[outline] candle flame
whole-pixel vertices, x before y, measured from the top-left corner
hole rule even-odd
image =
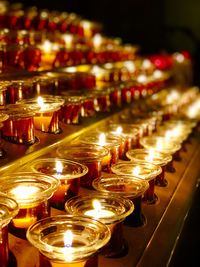
[[[69,248],[70,247],[72,246],[73,239],[73,235],[71,230],[67,230],[64,235],[64,246]]]
[[[99,136],[99,145],[104,146],[106,142],[106,137],[104,133],[101,133]]]
[[[73,260],[72,253],[72,249],[73,235],[71,230],[67,230],[64,234],[64,246],[63,250],[65,254],[65,260],[67,261],[71,261]]]
[[[161,148],[162,150],[163,144],[161,139],[160,139],[158,139],[156,143],[156,148],[160,150]]]
[[[92,203],[93,207],[95,210],[96,211],[98,212],[101,211],[102,207],[101,209],[101,205],[99,201],[95,199],[94,199]]]
[[[102,39],[103,39],[101,35],[99,34],[95,34],[93,38],[93,43],[94,47],[99,48],[102,43]]]
[[[123,129],[122,128],[121,126],[118,126],[116,130],[117,135],[118,134],[122,134]]]
[[[153,162],[155,155],[155,151],[152,147],[149,151],[149,153],[147,157],[147,159],[149,162]]]
[[[165,134],[166,141],[167,140],[171,140],[170,139],[173,135],[173,131],[171,130],[167,130]]]
[[[37,99],[37,102],[41,109],[42,108],[44,107],[44,101],[42,97],[40,95]]]
[[[145,83],[147,80],[147,76],[143,74],[141,74],[137,77],[137,81],[140,83]]]
[[[136,166],[133,170],[133,175],[137,176],[138,174],[139,176],[140,170],[140,166]]]
[[[47,53],[51,52],[52,48],[52,44],[49,40],[45,40],[43,44],[43,51]]]
[[[56,161],[56,172],[57,174],[61,174],[63,170],[63,165],[61,161],[57,160]]]

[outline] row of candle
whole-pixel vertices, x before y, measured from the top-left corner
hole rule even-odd
[[[61,80],[55,74],[55,79],[51,79],[51,73],[49,77],[35,78],[28,78],[23,81],[2,82],[1,99],[2,105],[3,107],[6,101],[16,104],[7,105],[1,117],[1,122],[5,121],[2,130],[2,136],[6,139],[12,142],[26,144],[33,144],[35,140],[34,127],[38,130],[45,132],[56,133],[60,132],[59,120],[68,124],[78,124],[80,117],[85,117],[94,116],[96,112],[107,112],[113,107],[132,102],[136,98],[144,96],[144,91],[151,93],[161,87],[160,80],[158,80],[156,88],[156,82],[150,84],[152,86],[132,83],[119,84],[110,88],[111,87],[104,87],[100,90],[82,91],[62,91],[65,81],[62,85],[63,79]],[[30,95],[35,91],[36,94],[47,93],[53,89],[61,90],[60,91],[61,96],[47,96],[30,99]],[[83,84],[90,80],[90,76],[80,75],[81,83]],[[7,114],[9,118],[5,116]]]
[[[74,13],[61,12],[57,11],[50,11],[46,9],[40,10],[34,6],[24,9],[22,3],[14,4],[10,4],[6,1],[1,1],[1,19],[0,24],[1,28],[6,28],[18,30],[19,29],[24,29],[29,30],[34,29],[40,31],[51,31],[70,32],[78,35],[82,37],[91,37],[96,33],[102,31],[102,25],[98,23],[86,20],[84,20],[81,16]]]
[[[42,43],[43,44],[32,46],[34,45],[2,45],[1,50],[2,55],[1,62],[1,67],[0,72],[6,73],[7,72],[13,72],[17,69],[18,70],[34,71],[47,70],[54,68],[71,66],[83,64],[103,64],[107,62],[114,62],[128,60],[133,60],[135,57],[133,52],[131,48],[125,46],[105,48],[99,51],[92,50],[84,45],[75,45],[75,47],[70,48],[64,48],[60,45],[56,43],[55,44],[47,40]]]
[[[74,68],[69,68],[62,72],[50,72],[36,76],[21,77],[19,79],[5,80],[1,82],[1,105],[6,104],[13,104],[22,99],[34,97],[37,95],[48,94],[59,95],[72,90],[82,90],[84,89],[88,91],[97,91],[103,94],[103,90],[108,91],[112,87],[117,87],[122,93],[122,99],[126,104],[126,102],[130,103],[134,97],[140,98],[138,97],[154,93],[166,85],[169,78],[169,76],[163,72],[155,71],[152,76],[139,75],[135,72],[142,73],[142,70],[138,69],[133,72],[130,71],[128,66],[134,66],[134,62],[128,62],[121,64],[122,69],[117,68],[112,63],[108,70],[107,65],[104,67],[96,66],[90,66],[90,65]]]
[[[118,163],[113,161],[111,168],[112,172],[117,173],[118,177],[114,176],[101,178],[99,173],[94,177],[85,176],[87,171],[90,172],[92,166],[94,170],[94,160],[100,159],[91,149],[84,152],[76,147],[77,161],[81,161],[88,166],[64,160],[57,160],[57,170],[55,167],[55,159],[44,160],[40,159],[27,166],[37,172],[43,173],[44,176],[38,174],[28,173],[15,174],[15,178],[7,176],[0,182],[1,191],[12,197],[16,198],[20,209],[18,214],[9,225],[9,231],[15,235],[25,238],[27,228],[41,218],[49,216],[49,209],[45,200],[51,197],[50,204],[57,208],[63,209],[65,206],[68,212],[78,215],[85,215],[93,217],[98,216],[93,214],[100,214],[100,220],[107,221],[106,225],[112,225],[111,229],[112,234],[110,244],[102,250],[108,256],[124,255],[125,246],[121,239],[117,244],[122,244],[122,246],[113,246],[121,235],[119,222],[129,215],[133,210],[133,205],[127,204],[129,206],[128,210],[124,212],[118,210],[118,217],[116,211],[117,201],[119,201],[121,209],[125,200],[114,197],[114,201],[110,195],[105,196],[80,196],[73,198],[71,197],[78,194],[79,183],[73,184],[72,181],[76,180],[80,177],[90,179],[90,186],[92,181],[92,185],[101,192],[128,197],[132,200],[135,206],[135,210],[130,217],[126,220],[129,226],[138,226],[145,223],[144,216],[141,212],[141,198],[143,194],[147,203],[155,203],[154,194],[154,182],[157,177],[158,185],[166,186],[166,183],[160,185],[159,181],[165,181],[157,176],[161,173],[161,166],[165,166],[171,161],[171,157],[165,153],[173,154],[181,147],[175,143],[180,142],[186,139],[192,128],[196,124],[185,121],[169,121],[157,131],[157,136],[151,136],[143,138],[139,142],[146,147],[155,149],[153,156],[149,151],[141,149],[127,151],[127,157],[135,162]],[[43,234],[44,226],[50,229],[46,230],[48,234],[52,226],[52,222],[55,223],[60,219],[56,217],[40,222],[32,227],[28,233],[28,237],[33,244],[40,249],[39,235],[35,241],[35,226]],[[66,251],[62,250],[63,254],[57,251],[61,258],[55,258],[59,256],[54,252],[52,260],[64,262],[73,261],[77,257],[70,253],[70,259],[66,255]],[[105,152],[112,151],[108,142],[101,147],[105,150],[101,160],[100,165],[111,159]],[[160,137],[166,124],[167,129],[173,129],[172,133],[174,138],[169,144],[167,137]],[[69,154],[67,147],[60,147],[57,151],[58,155],[66,158]],[[91,199],[100,199],[103,205],[103,211],[97,204],[97,208],[92,208]],[[52,244],[51,237],[44,239],[49,243],[46,248],[50,245],[56,246],[56,242]],[[43,253],[47,258],[51,258],[47,250],[43,246]],[[60,220],[68,220],[67,229],[69,226],[69,218],[64,217]],[[60,243],[64,242],[62,238],[58,237]],[[59,228],[55,234],[60,235]],[[64,204],[69,197],[71,199],[65,204]],[[157,138],[157,145],[155,145],[155,138]],[[47,175],[54,175],[51,179]],[[86,182],[83,186],[89,186]],[[157,152],[158,151],[164,151],[166,153]],[[73,146],[71,151],[73,155]],[[41,181],[38,183],[38,177]],[[112,210],[112,204],[115,208]],[[115,223],[112,221],[115,217]],[[57,181],[60,180],[60,185]],[[52,198],[53,191],[55,192]],[[60,165],[62,161],[63,165]]]

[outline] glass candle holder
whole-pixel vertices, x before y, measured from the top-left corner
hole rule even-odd
[[[108,227],[99,221],[87,217],[79,216],[61,215],[44,219],[39,221],[30,227],[27,232],[27,238],[31,244],[37,248],[40,252],[40,262],[39,267],[85,267],[98,267],[98,260],[96,252],[108,242],[110,238],[110,231]]]
[[[13,143],[28,145],[32,145],[35,141],[34,126],[33,116],[34,118],[34,109],[32,109],[26,105],[20,104],[11,104],[6,106],[4,110],[5,114],[9,114],[9,118],[5,121],[1,130],[2,132],[2,137],[6,140]]]
[[[5,176],[3,176],[0,182],[0,190],[11,198],[15,199],[19,207],[19,211],[17,215],[12,220],[9,225],[9,232],[18,237],[24,239],[26,238],[26,232],[29,226],[38,220],[50,216],[50,210],[48,200],[52,195],[59,185],[59,180],[53,177],[36,173],[26,172],[16,173]]]
[[[114,85],[116,86],[112,85],[114,86],[109,87],[110,97],[110,101],[112,106],[115,107],[121,107],[122,105],[122,98],[121,87],[118,85]]]
[[[0,113],[0,132],[2,128],[4,124],[4,123],[9,117],[9,115],[5,113]],[[2,133],[1,132],[0,139],[0,158],[3,158],[4,157],[6,153],[2,146],[1,141],[1,137]]]
[[[110,166],[118,162],[119,158],[122,158],[124,154],[125,144],[124,138],[116,136],[112,134],[106,133],[106,134],[99,132],[94,132],[89,135],[80,136],[77,140],[81,143],[88,144],[92,145],[91,144],[99,145],[105,147],[109,150],[111,156],[110,160],[109,160],[104,159],[103,165],[103,169],[106,171],[110,172]]]
[[[33,161],[27,165],[27,168],[31,168],[32,171],[41,173],[52,176],[60,180],[60,184],[58,188],[50,199],[49,201],[51,206],[60,210],[64,210],[64,205],[67,200],[74,196],[78,195],[80,186],[80,178],[88,173],[88,168],[84,165],[77,162],[67,160],[63,159],[53,158],[41,158]]]
[[[166,139],[167,139],[174,142],[181,143],[181,147],[183,151],[186,151],[186,146],[187,140],[191,133],[192,133],[192,129],[189,125],[189,127],[186,125],[181,125],[178,123],[176,127],[175,125],[166,123],[161,127],[158,128],[158,132],[157,133],[158,135],[166,137]]]
[[[98,112],[108,112],[110,109],[110,100],[109,93],[107,89],[108,88],[97,88],[95,89],[94,89],[90,92],[96,100],[97,101],[96,110]]]
[[[16,266],[13,264],[14,265],[10,265],[13,263],[10,261],[9,254],[9,250],[8,235],[8,231],[7,226],[14,216],[15,217],[17,214],[19,209],[17,203],[12,199],[6,196],[7,195],[0,194],[0,259],[1,267]]]
[[[47,76],[46,77],[44,73],[43,75],[37,76],[36,76],[34,81],[33,84],[33,93],[34,93],[33,97],[35,97],[45,95],[55,95],[55,78]]]
[[[139,141],[139,129],[127,124],[118,124],[110,123],[109,125],[105,126],[105,129],[114,135],[120,136],[123,138],[124,138],[125,143],[124,146],[124,155],[122,155],[121,159],[126,159],[126,152],[131,149],[135,147]]]
[[[149,149],[153,149],[160,152],[167,154],[172,155],[181,149],[181,145],[178,143],[170,142],[163,137],[155,136],[151,136],[147,137],[144,137],[140,139],[140,143],[144,148]],[[171,172],[174,172],[175,170],[173,164],[173,159],[172,161],[168,163],[166,168]]]
[[[101,176],[102,166],[102,161],[105,161],[109,155],[109,150],[104,147],[103,147],[96,145],[72,144],[74,145],[64,146],[60,146],[58,147],[56,152],[59,157],[65,159],[71,160],[82,163],[88,167],[88,171],[85,175],[81,177],[80,182],[81,186],[92,189],[92,181],[96,178],[100,177]]]
[[[125,175],[134,176],[147,181],[149,182],[149,188],[145,191],[143,199],[144,202],[148,204],[154,204],[157,202],[158,198],[154,191],[155,191],[155,179],[162,171],[161,167],[153,164],[151,163],[140,163],[129,162],[125,163],[118,163],[112,166],[111,167],[112,172],[118,175]]]
[[[79,124],[80,120],[81,112],[83,104],[83,97],[75,96],[63,96],[63,98],[65,101],[59,112],[59,120],[67,124]]]
[[[100,194],[94,193],[96,194],[85,195],[81,195],[73,198],[67,201],[65,206],[67,212],[75,216],[88,216],[92,218],[100,221],[109,227],[111,231],[111,238],[109,242],[101,251],[102,254],[107,257],[118,257],[123,256],[127,254],[127,246],[125,241],[123,237],[122,226],[122,221],[132,212],[134,208],[133,204],[130,200],[119,197],[106,195],[104,194]]]
[[[138,162],[147,162],[152,163],[161,167],[162,168],[162,172],[156,177],[155,182],[156,185],[163,187],[167,186],[168,183],[166,179],[165,178],[165,166],[172,160],[172,156],[156,151],[152,149],[151,150],[145,149],[133,149],[135,150],[130,150],[126,153],[127,157],[128,158],[132,161],[137,163]]]
[[[69,90],[61,92],[61,96],[65,99],[72,99],[76,101],[77,101],[77,105],[80,100],[79,107],[77,107],[78,113],[79,111],[80,106],[81,108],[80,113],[81,117],[91,117],[95,115],[96,113],[96,108],[97,102],[95,98],[90,93],[83,90]]]
[[[7,86],[6,95],[6,103],[9,104],[14,104],[18,101],[24,99],[30,98],[34,96],[33,94],[33,90],[32,83],[33,83],[35,79],[31,77],[28,78],[24,78],[21,80],[12,80],[12,82]]]
[[[93,183],[93,187],[98,191],[102,193],[106,193],[109,195],[120,196],[125,197],[129,199],[133,202],[134,206],[134,210],[133,211],[130,215],[126,217],[125,222],[125,224],[131,227],[138,227],[142,226],[146,224],[146,220],[145,216],[142,211],[142,197],[144,193],[148,188],[149,187],[149,183],[147,181],[137,178],[133,176],[123,176],[111,175],[113,176],[102,177],[94,180]]]
[[[51,96],[40,96],[37,98],[29,99],[21,101],[19,102],[29,105],[35,109],[34,122],[34,126],[37,130],[48,133],[52,133],[56,134],[61,132],[61,130],[59,126],[59,119],[58,115],[60,108],[64,103],[64,101],[61,97]]]
[[[1,81],[0,82],[0,107],[4,107],[6,104],[6,93],[7,87],[10,83],[11,82]]]

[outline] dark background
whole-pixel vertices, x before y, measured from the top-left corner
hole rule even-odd
[[[200,86],[200,4],[200,0],[56,0],[52,1],[32,0],[17,0],[19,1],[11,0],[8,2],[22,2],[26,6],[36,5],[39,8],[47,8],[51,10],[56,10],[74,12],[82,16],[87,19],[97,21],[103,23],[104,27],[104,33],[110,36],[122,38],[123,43],[128,43],[140,45],[141,49],[140,53],[145,54],[161,52],[171,52],[185,50],[190,52],[194,61],[194,84]]]
[[[196,55],[197,50],[199,50],[200,36],[200,0],[57,0],[53,1],[31,0],[18,0],[9,2],[22,2],[26,6],[35,5],[40,8],[47,8],[51,10],[58,10],[62,11],[75,12],[83,16],[88,19],[95,20],[103,23],[104,27],[104,32],[108,35],[122,38],[124,43],[140,44],[142,48],[142,52],[147,53],[151,53],[165,50],[170,51],[187,50]]]

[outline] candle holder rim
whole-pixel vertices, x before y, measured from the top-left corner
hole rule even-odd
[[[14,104],[10,104],[6,105],[2,112],[4,112],[10,116],[8,117],[30,117],[34,116],[35,112],[36,112],[37,108],[33,106],[34,107],[31,107],[27,104],[16,103]]]
[[[71,166],[80,167],[82,168],[82,172],[80,172],[76,174],[67,174],[66,177],[58,178],[61,180],[68,179],[72,179],[79,178],[85,175],[88,171],[88,167],[85,165],[81,163],[74,161],[66,159],[58,158],[39,158],[41,159],[36,159],[32,161],[28,164],[27,163],[27,167],[29,166],[31,169],[32,170],[37,173],[43,173],[39,171],[38,171],[35,166],[38,162],[38,164],[47,163],[55,163],[56,161],[57,160],[61,162],[67,164],[65,165],[70,164]],[[48,175],[54,176],[54,174],[50,174]],[[67,177],[68,176],[70,177]]]
[[[64,100],[61,96],[45,95],[39,95],[43,98],[44,104],[45,106],[45,104],[52,105],[48,107],[48,110],[39,110],[42,108],[38,105],[37,100],[39,96],[34,98],[20,100],[16,102],[19,103],[25,104],[29,105],[32,105],[32,108],[36,109],[37,113],[51,112],[59,110],[62,105],[64,104]]]
[[[113,147],[111,146],[119,147],[122,141],[124,141],[125,138],[121,136],[117,136],[113,134],[105,133],[105,136],[106,140],[104,145],[102,146],[109,147]],[[98,132],[98,131],[93,134],[92,132],[90,135],[86,134],[82,136],[79,136],[78,139],[79,141],[84,143],[87,144],[91,144],[99,145],[99,135],[103,132]],[[90,140],[93,139],[95,140]]]
[[[94,161],[98,159],[100,160],[109,154],[109,150],[105,147],[98,145],[75,144],[72,144],[74,145],[63,146],[59,146],[56,150],[57,155],[63,158],[69,159],[73,159],[78,161],[80,160],[81,162],[88,161]],[[80,150],[82,149],[87,152],[90,153],[96,149],[96,153],[87,157],[85,155],[83,156],[79,156],[78,153],[80,154]],[[62,151],[64,148],[64,154],[63,151]],[[75,153],[75,154],[73,153],[74,151]],[[67,157],[64,156],[66,155]],[[100,154],[99,152],[100,150]]]
[[[128,157],[131,161],[140,162],[147,161],[148,163],[148,159],[144,158],[145,159],[141,159],[136,157],[133,157],[138,154],[146,154],[148,157],[150,150],[145,148],[140,148],[138,149],[131,149],[128,151],[126,153],[127,159]],[[166,165],[166,164],[172,160],[172,156],[170,154],[166,154],[162,152],[155,150],[154,152],[157,158],[152,160],[154,164],[162,166]],[[158,163],[154,163],[155,160]]]
[[[33,194],[32,193],[31,199],[29,199],[21,197],[16,199],[16,201],[21,209],[21,207],[31,206],[29,205],[31,205],[50,198],[59,186],[60,185],[60,181],[54,177],[38,173],[28,172],[15,172],[15,173],[2,176],[2,178],[0,182],[0,187],[2,191],[5,190],[7,191],[6,195],[10,197],[15,199],[15,196],[9,191],[15,188],[15,186],[17,186],[24,183],[32,185],[35,183],[35,187],[41,188],[40,189],[40,191]],[[42,183],[43,181],[43,185],[42,187]],[[41,187],[38,186],[41,185]]]
[[[19,210],[19,207],[17,202],[12,198],[7,196],[6,194],[0,193],[0,226],[2,227],[8,224],[12,219],[12,218],[16,216]],[[2,207],[4,211],[3,213],[2,211]]]
[[[86,258],[95,253],[99,249],[105,245],[109,240],[111,236],[111,232],[109,228],[104,224],[98,220],[93,219],[87,216],[63,215],[58,215],[42,219],[38,221],[29,227],[26,234],[28,241],[41,251],[44,255],[50,253],[49,257],[56,253],[59,258],[63,256],[63,258],[58,260],[66,262],[66,258],[63,254],[63,248],[58,246],[46,245],[41,236],[46,231],[45,224],[51,223],[50,224],[51,229],[53,224],[59,226],[64,220],[66,228],[71,229],[70,224],[70,221],[72,226],[74,221],[76,224],[80,224],[88,228],[90,228],[97,233],[98,240],[94,240],[92,244],[88,246],[85,245],[73,248],[70,251],[75,259],[74,263],[75,262],[81,259]],[[39,232],[38,228],[41,226],[42,228]],[[54,227],[53,229],[58,230]],[[62,231],[63,234],[63,228]]]
[[[134,205],[132,201],[122,196],[110,195],[100,192],[95,193],[90,193],[90,195],[81,195],[75,196],[66,201],[65,206],[66,213],[67,212],[71,214],[75,214],[77,216],[84,216],[86,215],[82,213],[86,210],[80,211],[80,206],[82,201],[84,208],[88,202],[89,205],[86,207],[91,208],[89,209],[93,208],[92,201],[93,199],[100,201],[101,204],[106,202],[104,201],[113,201],[115,202],[115,206],[113,208],[113,212],[116,213],[112,216],[107,217],[103,217],[96,219],[106,224],[107,225],[117,223],[123,221],[126,217],[132,213],[134,209]],[[117,203],[118,203],[123,206],[124,209],[117,213],[117,206],[116,208]],[[76,205],[78,205],[77,209]],[[111,210],[110,207],[109,210]]]
[[[10,116],[6,113],[2,112],[0,112],[0,123],[6,121],[9,117]]]
[[[136,167],[140,166],[145,167],[146,167],[147,170],[152,170],[150,173],[141,175],[140,174],[134,175],[136,177],[141,178],[139,179],[144,179],[148,181],[153,179],[162,172],[162,168],[159,166],[152,163],[146,162],[135,163],[131,161],[130,162],[122,163],[117,163],[111,166],[111,171],[116,174],[119,175],[128,175],[133,176],[133,174],[132,172],[128,173],[127,174],[128,169],[132,168],[133,166]],[[124,168],[124,170],[122,171],[118,169],[120,168]],[[126,174],[125,172],[126,170]]]
[[[135,197],[133,198],[140,196],[149,188],[149,184],[148,181],[139,178],[135,176],[121,175],[115,175],[111,176],[108,176],[94,179],[92,184],[95,190],[96,190],[102,193],[107,193],[115,195],[119,195],[125,197],[131,197],[129,198]],[[124,185],[124,182],[128,182],[128,185],[132,184],[135,182],[136,185],[133,191],[123,191],[111,190],[107,189],[106,185],[111,183],[111,185],[119,185],[122,180],[122,184]],[[139,184],[142,187],[138,188]]]
[[[159,151],[159,149],[154,147],[153,144],[149,144],[149,146],[147,142],[151,140],[151,141],[154,140],[155,144],[157,143],[157,139],[163,140],[164,141],[168,143],[166,144],[171,144],[171,142],[167,142],[165,138],[164,137],[148,136],[144,136],[146,137],[142,137],[139,141],[141,145],[148,149],[149,148],[153,146],[153,148],[154,148]],[[168,151],[166,152],[172,154],[177,151],[181,148],[181,145],[177,143],[173,142],[173,145],[168,146],[168,150],[167,147],[164,147],[163,150]]]

